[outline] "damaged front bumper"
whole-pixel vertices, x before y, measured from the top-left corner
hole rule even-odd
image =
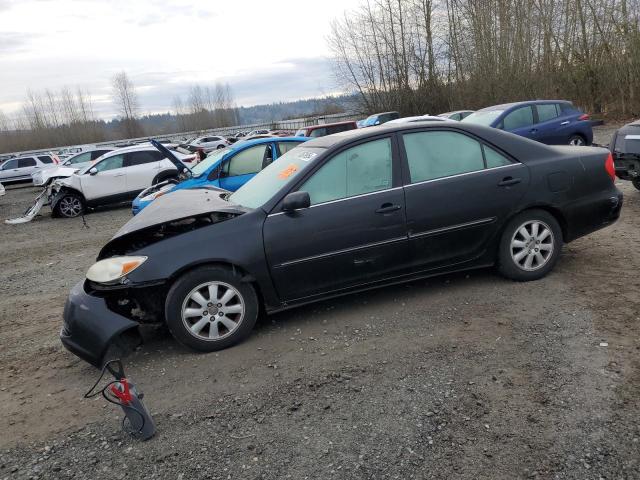
[[[80,282],[72,289],[66,302],[63,315],[64,323],[60,333],[61,342],[68,350],[97,368],[101,368],[108,359],[107,355],[111,348],[122,337],[125,332],[133,333],[140,344],[140,337],[137,331],[139,324],[109,309],[105,298],[89,294],[85,291],[84,282]]]

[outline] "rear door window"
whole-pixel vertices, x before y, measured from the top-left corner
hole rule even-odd
[[[538,115],[538,122],[541,123],[549,121],[554,119],[558,117],[559,113],[556,104],[540,104],[536,106]]]
[[[160,152],[156,151],[141,151],[139,152],[133,152],[125,154],[124,162],[124,166],[127,167],[147,164],[150,163],[157,162],[163,159],[164,157]]]
[[[18,168],[23,168],[32,167],[36,166],[36,160],[33,158],[23,158],[18,160]]]
[[[506,115],[503,121],[503,125],[505,130],[511,130],[525,127],[533,125],[533,110],[531,106],[525,106],[517,109]]]
[[[402,136],[406,153],[410,174],[411,183],[426,181],[460,174],[483,170],[484,164],[482,147],[479,142],[460,133],[448,131],[429,131],[406,134]]]
[[[277,145],[281,156],[301,144],[298,142],[278,142]]]

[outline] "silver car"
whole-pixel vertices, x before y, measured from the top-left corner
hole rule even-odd
[[[33,155],[7,160],[0,165],[0,182],[6,183],[24,181],[31,181],[33,174],[41,170],[56,167],[56,164],[50,155]]]

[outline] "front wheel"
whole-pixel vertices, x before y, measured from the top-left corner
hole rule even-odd
[[[72,193],[65,193],[57,203],[54,209],[54,214],[61,217],[70,218],[74,218],[83,214],[85,210],[85,206],[83,198],[79,195]]]
[[[249,335],[255,324],[259,312],[257,295],[251,284],[241,281],[240,275],[226,268],[207,266],[188,272],[177,280],[168,293],[165,308],[167,325],[173,336],[182,344],[196,350],[207,352],[215,351],[234,345]]]
[[[640,190],[640,177],[636,177],[632,179],[632,183],[635,188],[639,190]]]
[[[541,210],[530,210],[521,213],[514,217],[507,225],[502,235],[499,247],[498,260],[498,267],[501,274],[506,277],[518,281],[528,281],[540,279],[548,274],[554,267],[559,257],[563,242],[561,229],[556,219],[548,212]]]
[[[217,150],[224,149],[226,146],[222,144],[220,144],[215,148],[219,149]]]

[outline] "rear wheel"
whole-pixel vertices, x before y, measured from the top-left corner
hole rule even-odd
[[[640,177],[635,177],[637,178],[632,179],[632,183],[635,188],[639,190],[640,190]]]
[[[219,149],[224,149],[225,147],[226,146],[221,144],[216,147],[219,151]]]
[[[569,139],[569,145],[576,146],[586,146],[587,142],[583,136],[578,134],[573,134]]]
[[[80,195],[73,193],[65,193],[61,199],[57,203],[54,209],[54,214],[61,217],[70,218],[74,218],[82,215],[85,211],[85,206],[84,199]]]
[[[242,282],[239,274],[222,267],[207,266],[188,272],[177,280],[168,293],[165,308],[167,325],[173,336],[181,343],[193,349],[208,352],[219,350],[234,345],[249,335],[255,324],[259,310],[257,295],[251,284]]]
[[[531,210],[520,213],[510,221],[503,232],[499,248],[499,270],[501,274],[508,278],[518,281],[528,281],[540,279],[548,274],[554,267],[559,257],[562,246],[562,232],[558,223],[552,215],[542,210]]]

